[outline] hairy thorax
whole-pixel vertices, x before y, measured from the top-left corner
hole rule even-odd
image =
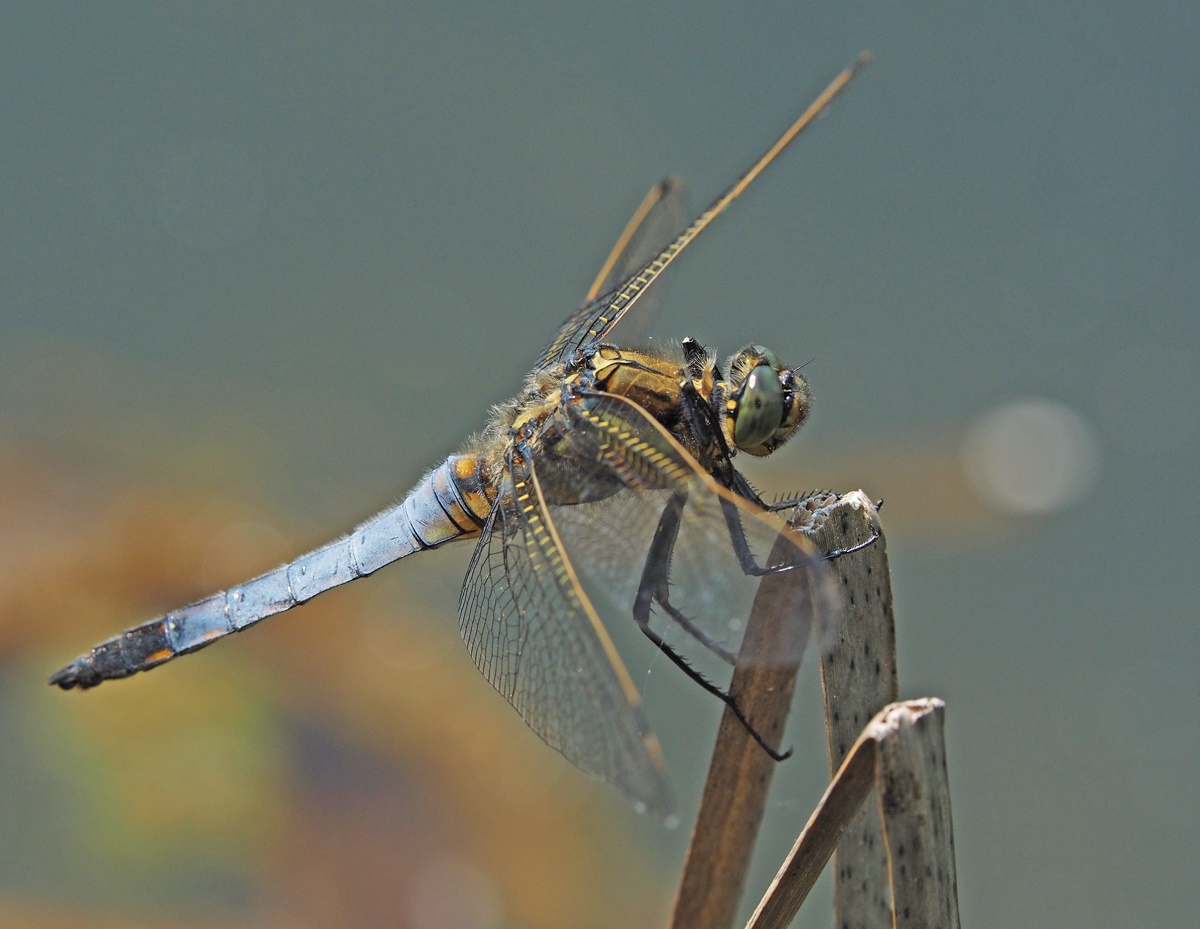
[[[549,494],[562,503],[578,502],[578,483],[571,480],[570,472],[589,469],[591,462],[580,459],[571,440],[571,421],[563,405],[582,402],[587,393],[600,392],[624,396],[655,419],[692,454],[703,461],[712,450],[699,447],[683,408],[682,394],[689,381],[699,398],[707,402],[712,393],[715,363],[710,360],[692,378],[677,345],[658,352],[622,349],[601,344],[574,365],[557,365],[530,375],[518,397],[493,408],[487,429],[476,439],[471,450],[485,456],[487,472],[496,475],[504,472],[507,458],[522,444],[537,455]],[[619,489],[609,474],[602,481],[595,475],[587,499],[605,496]]]

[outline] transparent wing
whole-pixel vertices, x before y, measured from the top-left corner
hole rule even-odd
[[[584,298],[587,303],[614,289],[673,240],[685,226],[689,217],[686,187],[681,177],[669,176],[649,190],[639,205],[609,254]]]
[[[616,289],[673,241],[685,226],[688,218],[687,196],[683,180],[669,176],[648,192],[625,227],[584,298],[586,302],[566,319],[539,356],[534,368],[540,368],[563,359],[567,353],[564,348],[584,343],[597,315]],[[661,304],[665,291],[664,282],[661,278],[643,292],[636,319],[626,319],[622,331],[628,345],[643,337],[647,325]]]
[[[749,186],[757,177],[820,113],[870,59],[870,54],[864,53],[850,66],[842,71],[804,112],[738,179],[689,225],[634,272],[606,294],[588,302],[568,318],[539,356],[535,364],[535,370],[565,360],[575,351],[603,339],[642,298],[646,291],[687,246]]]
[[[651,810],[666,816],[671,807],[662,752],[642,713],[639,695],[588,597],[578,583],[570,558],[559,544],[535,472],[528,461],[513,461],[511,479],[490,517],[477,546],[459,600],[461,636],[480,671],[540,737],[579,768],[614,785]]]
[[[571,408],[570,453],[559,467],[583,472],[574,479],[583,484],[617,480],[626,490],[595,502],[549,508],[567,552],[573,555],[587,587],[600,592],[617,621],[642,620],[697,669],[713,675],[735,657],[764,572],[798,573],[794,600],[786,605],[787,645],[771,658],[782,663],[799,660],[809,641],[829,642],[838,616],[837,599],[821,556],[805,537],[787,528],[782,520],[720,486],[662,426],[635,404],[619,396],[600,394],[583,398]]]

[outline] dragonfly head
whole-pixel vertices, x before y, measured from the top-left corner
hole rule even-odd
[[[758,345],[749,345],[733,356],[725,367],[728,374],[723,421],[725,437],[730,446],[755,456],[765,456],[774,451],[790,438],[809,415],[812,397],[807,382],[799,373],[785,367],[782,361],[770,350]]]

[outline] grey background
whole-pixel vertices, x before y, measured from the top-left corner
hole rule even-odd
[[[1200,324],[1197,6],[1161,3],[553,4],[5,4],[0,14],[0,439],[113,473],[203,484],[268,500],[314,527],[297,551],[388,503],[482,423],[487,405],[512,394],[544,338],[578,299],[641,192],[667,172],[686,177],[697,209],[723,188],[861,47],[877,57],[853,88],[680,261],[657,333],[732,349],[759,340],[806,367],[818,401],[814,421],[785,453],[785,483],[860,486],[883,498],[923,485],[925,498],[895,504],[924,518],[889,524],[905,695],[946,698],[962,913],[970,926],[1185,924],[1193,913],[1200,763],[1196,555]],[[1026,395],[1066,403],[1095,431],[1100,476],[1080,504],[1052,517],[943,536],[938,495],[907,451],[929,442],[931,462],[987,408]],[[648,696],[690,816],[716,711],[682,684]],[[770,840],[784,849],[819,789],[799,778],[794,797],[785,784]],[[0,893],[19,901],[36,883],[37,861],[11,847],[0,859]],[[631,817],[631,837],[676,871],[686,837]],[[444,559],[447,624],[463,556]],[[797,723],[794,742],[821,745],[816,723]],[[196,447],[226,468],[188,470]]]

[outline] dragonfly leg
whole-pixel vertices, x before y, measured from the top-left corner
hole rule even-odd
[[[765,566],[759,566],[746,540],[736,508],[728,501],[722,499],[721,503],[730,537],[736,555],[743,571],[749,576],[764,576],[782,573],[820,561],[828,561],[857,552],[873,544],[880,536],[875,532],[869,539],[846,548],[819,553],[796,562]],[[768,505],[767,510],[774,512],[776,505]]]
[[[792,501],[786,501],[786,505],[778,508],[772,504],[767,504],[741,472],[734,470],[732,480],[729,487],[732,491],[768,512],[776,512],[783,509],[789,509],[801,502],[799,499]]]
[[[816,491],[814,494],[802,495],[781,499],[769,504],[764,504],[767,510],[772,513],[781,512],[799,507],[802,504],[811,496],[815,495]]]
[[[791,756],[791,750],[780,752],[768,744],[746,717],[731,694],[708,679],[673,648],[650,625],[651,607],[657,603],[669,617],[704,647],[731,665],[736,662],[736,656],[710,636],[682,612],[671,604],[669,598],[669,568],[687,497],[685,493],[677,492],[671,495],[660,517],[648,552],[633,609],[634,618],[643,634],[677,667],[704,690],[723,702],[752,737],[773,760],[781,761]],[[745,569],[747,561],[756,568],[735,510],[731,515],[726,508],[725,513],[736,550],[740,544],[739,559]],[[722,500],[723,508],[732,505]],[[766,569],[757,569],[767,574]]]
[[[682,412],[698,445],[702,447],[715,446],[718,452],[713,461],[713,476],[719,483],[760,506],[765,505],[746,480],[731,464],[732,455],[722,431],[718,415],[713,405],[703,399],[691,381],[681,384],[680,403]],[[685,340],[685,358],[689,349],[687,342],[694,340]]]
[[[803,567],[816,561],[823,560],[820,556],[808,557],[796,562],[765,566],[759,566],[746,539],[737,508],[731,501],[722,498],[720,503],[733,548],[742,570],[746,575],[759,577],[787,572],[799,567]]]
[[[836,559],[846,555],[855,553],[868,547],[878,540],[880,533],[874,532],[867,540],[846,548],[836,549],[822,553],[820,560],[828,561]],[[822,492],[814,492],[808,494],[779,500],[769,504],[764,504],[767,511],[774,513],[796,508],[812,497]]]
[[[686,675],[703,689],[723,702],[730,710],[749,734],[774,761],[784,761],[793,754],[790,748],[781,752],[770,746],[746,717],[732,695],[708,679],[699,671],[690,665],[683,656],[678,653],[647,625],[638,624],[642,631],[659,650]]]
[[[669,602],[669,567],[675,542],[678,536],[682,511],[686,501],[686,494],[676,492],[670,498],[660,517],[647,555],[633,609],[634,619],[645,634],[650,635],[649,628],[651,608],[655,602],[683,629],[704,647],[730,665],[735,664],[735,656]]]
[[[774,761],[782,761],[791,756],[791,749],[780,752],[769,745],[748,720],[732,695],[708,679],[650,627],[650,610],[656,602],[668,616],[703,646],[729,664],[736,663],[736,657],[669,602],[668,570],[674,545],[679,533],[681,517],[686,500],[686,494],[675,493],[670,498],[660,517],[647,557],[634,606],[634,618],[643,634],[677,667],[704,690],[723,702],[752,737]]]

